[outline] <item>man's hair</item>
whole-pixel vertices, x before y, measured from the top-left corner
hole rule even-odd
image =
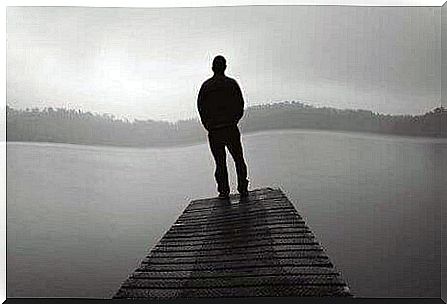
[[[212,64],[212,70],[217,73],[222,73],[225,71],[226,67],[226,61],[224,57],[220,55],[219,55],[215,57]]]

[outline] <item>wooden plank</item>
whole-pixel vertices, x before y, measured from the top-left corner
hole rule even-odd
[[[188,279],[197,277],[201,278],[216,277],[237,277],[270,276],[277,275],[281,276],[284,275],[305,276],[310,275],[333,276],[339,276],[341,275],[335,270],[331,268],[300,267],[282,267],[280,273],[274,268],[248,269],[233,271],[235,270],[217,271],[186,271],[167,272],[159,271],[150,271],[134,272],[129,278],[154,278],[152,279],[163,278]]]
[[[250,192],[247,198],[241,199],[236,195],[232,195],[229,200],[210,198],[192,201],[177,220],[134,272],[123,283],[114,298],[133,298],[156,299],[207,297],[287,296],[351,296],[349,288],[297,211],[280,189],[262,188]]]

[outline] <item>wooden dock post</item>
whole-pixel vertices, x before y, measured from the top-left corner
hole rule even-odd
[[[238,195],[232,195],[228,201],[212,198],[192,201],[173,225],[135,271],[124,282],[113,298],[140,298],[151,299],[207,297],[287,296],[352,296],[347,285],[294,207],[280,189],[263,188],[251,191],[248,198],[240,201]]]

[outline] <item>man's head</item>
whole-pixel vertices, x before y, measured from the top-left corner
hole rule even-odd
[[[215,57],[213,61],[212,68],[213,72],[217,74],[223,74],[226,68],[226,61],[224,57],[220,55],[219,55]]]

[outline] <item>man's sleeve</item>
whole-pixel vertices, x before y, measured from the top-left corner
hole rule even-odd
[[[202,85],[199,91],[197,102],[197,105],[201,121],[205,128],[207,129],[206,116],[206,109],[204,99],[204,86]]]
[[[235,90],[234,94],[236,105],[236,117],[238,123],[241,118],[242,118],[244,111],[244,101],[243,97],[242,92],[237,82],[236,81],[234,82],[235,86]]]

